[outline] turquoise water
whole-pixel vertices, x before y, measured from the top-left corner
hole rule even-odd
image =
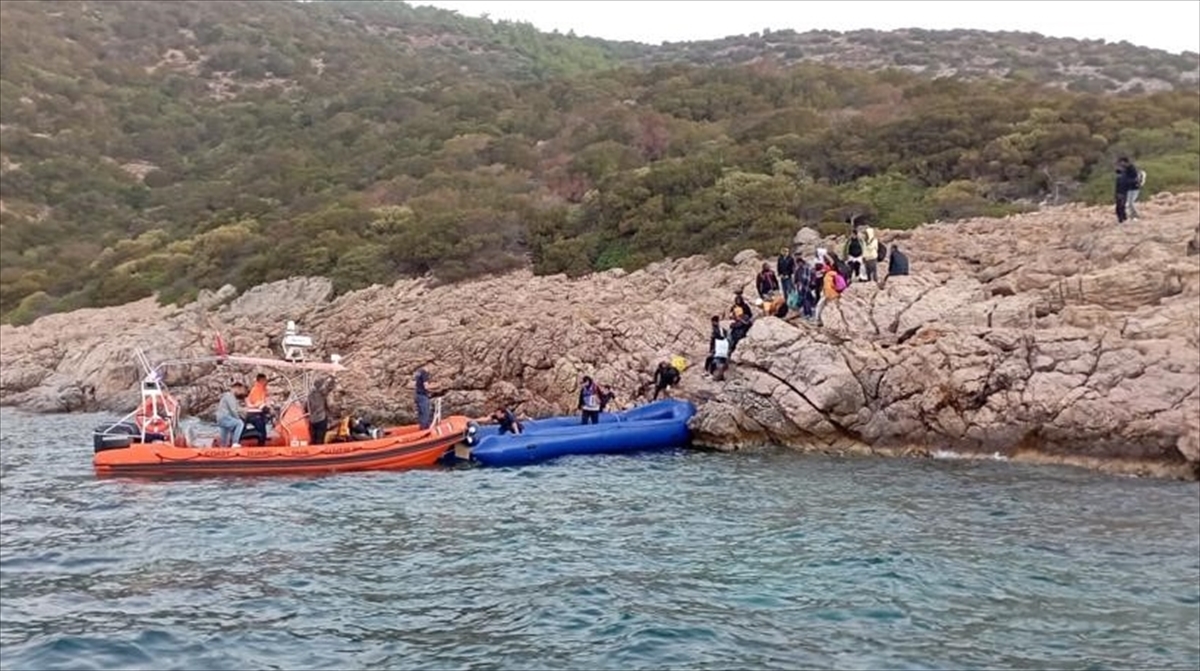
[[[787,453],[727,455],[681,452],[631,457],[578,458],[513,470],[463,469],[333,476],[314,479],[257,479],[156,482],[95,479],[90,468],[90,431],[98,416],[27,416],[4,409],[0,415],[0,666],[6,669],[197,669],[434,668],[440,669],[1015,668],[1098,669],[1200,667],[1200,491],[1195,484],[1115,478],[1084,471],[983,462],[813,458]]]

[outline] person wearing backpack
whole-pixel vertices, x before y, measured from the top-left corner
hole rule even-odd
[[[820,299],[816,306],[814,321],[820,323],[821,319],[821,315],[826,304],[832,300],[837,300],[848,285],[844,277],[839,274],[835,268],[827,267],[822,267],[822,291]]]

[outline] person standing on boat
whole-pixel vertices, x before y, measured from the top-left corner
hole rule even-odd
[[[329,391],[334,387],[334,378],[326,377],[315,382],[307,398],[308,418],[311,444],[318,445],[323,444],[329,427],[329,420],[332,415],[329,403]]]
[[[259,442],[259,446],[265,446],[267,437],[267,431],[266,424],[271,415],[271,411],[268,405],[268,397],[267,376],[263,373],[258,373],[254,384],[249,391],[246,401],[247,408],[246,421],[256,429]]]
[[[598,424],[601,411],[603,390],[590,376],[584,376],[580,390],[578,406],[582,415],[582,424]]]
[[[223,393],[219,400],[216,412],[216,422],[220,431],[220,446],[239,448],[241,435],[245,426],[242,414],[240,401],[246,397],[247,393],[245,386],[242,382],[236,381],[231,384],[230,389]]]
[[[415,402],[417,413],[419,428],[423,430],[430,428],[433,422],[433,416],[431,402],[431,393],[428,387],[428,382],[431,376],[423,367],[415,373]]]

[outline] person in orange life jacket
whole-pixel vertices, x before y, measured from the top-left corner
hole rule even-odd
[[[828,267],[822,267],[822,292],[821,297],[816,307],[814,320],[819,323],[823,309],[828,301],[835,300],[839,298],[841,291],[838,287],[839,283],[843,288],[846,286],[845,279],[841,277],[835,269]]]
[[[584,376],[582,382],[579,393],[578,409],[581,410],[582,424],[598,424],[603,402],[602,398],[603,390],[590,376]]]
[[[743,291],[739,289],[735,293],[733,304],[730,310],[730,319],[736,322],[744,316],[752,315],[751,307],[744,298]]]
[[[768,263],[763,263],[762,268],[756,279],[756,289],[760,298],[764,301],[768,300],[771,295],[779,291],[780,287],[779,280],[775,273],[769,267]]]
[[[265,445],[267,438],[267,430],[266,425],[271,416],[271,410],[268,404],[268,397],[267,376],[260,372],[256,377],[255,381],[248,394],[246,401],[246,422],[256,429],[258,436],[259,446]]]
[[[742,291],[738,290],[735,294],[734,305],[731,311],[734,318],[729,330],[730,357],[735,349],[738,342],[746,336],[753,324],[753,314],[751,309],[744,299]]]

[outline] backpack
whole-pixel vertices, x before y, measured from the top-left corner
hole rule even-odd
[[[835,272],[834,283],[834,288],[839,294],[845,291],[848,286],[846,280],[840,272]]]
[[[881,262],[885,260],[887,255],[888,248],[884,242],[878,242],[877,257],[877,261]]]
[[[839,258],[835,263],[835,269],[838,275],[845,281],[845,278],[850,277],[851,273],[847,262]]]
[[[1139,170],[1138,173],[1137,185],[1139,189],[1143,187],[1145,183],[1147,174],[1145,170]]]

